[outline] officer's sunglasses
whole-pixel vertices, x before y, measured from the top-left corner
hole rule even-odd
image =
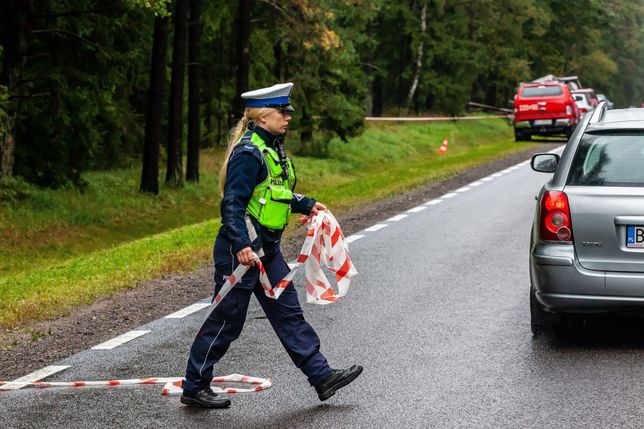
[[[275,109],[279,111],[283,117],[284,116],[292,116],[293,114],[293,112],[285,109]]]

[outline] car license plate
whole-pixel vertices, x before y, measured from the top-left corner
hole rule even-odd
[[[644,226],[627,226],[627,230],[626,245],[629,248],[644,248]]]
[[[550,125],[552,124],[552,120],[534,120],[534,126],[539,126]]]

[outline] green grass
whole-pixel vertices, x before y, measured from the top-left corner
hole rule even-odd
[[[202,181],[197,185],[187,185],[182,190],[162,189],[160,196],[141,195],[137,190],[139,171],[135,169],[87,174],[88,188],[82,193],[73,189],[52,191],[29,188],[25,200],[0,205],[0,327],[16,327],[34,320],[57,317],[66,313],[74,306],[89,303],[99,297],[166,273],[189,270],[209,259],[213,239],[219,226],[219,199],[216,175],[221,152],[205,151],[202,156]],[[400,193],[431,181],[441,179],[500,156],[528,148],[526,144],[517,145],[512,141],[511,129],[503,119],[426,124],[370,124],[364,134],[346,143],[333,139],[327,159],[296,157],[295,162],[298,173],[298,191],[314,197],[328,205],[338,215],[353,207]],[[437,151],[444,136],[450,137],[448,155],[438,155]]]

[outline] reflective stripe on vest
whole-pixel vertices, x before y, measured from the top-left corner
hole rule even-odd
[[[288,178],[282,178],[283,170],[279,161],[279,156],[275,150],[267,146],[258,134],[248,131],[242,138],[238,144],[245,144],[250,143],[256,146],[262,154],[267,168],[267,178],[255,187],[250,201],[246,209],[248,213],[258,220],[261,225],[271,229],[283,229],[288,223],[291,210],[290,205],[293,196],[292,187],[295,183],[295,172],[291,160],[287,157]]]

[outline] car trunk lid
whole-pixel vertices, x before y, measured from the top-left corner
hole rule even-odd
[[[565,190],[569,200],[575,251],[580,264],[585,268],[592,270],[630,272],[644,272],[644,247],[631,247],[627,245],[629,226],[631,230],[631,238],[636,238],[631,245],[637,245],[638,236],[633,237],[633,231],[640,231],[639,227],[644,228],[644,188],[636,187],[607,187],[585,186],[568,186]]]

